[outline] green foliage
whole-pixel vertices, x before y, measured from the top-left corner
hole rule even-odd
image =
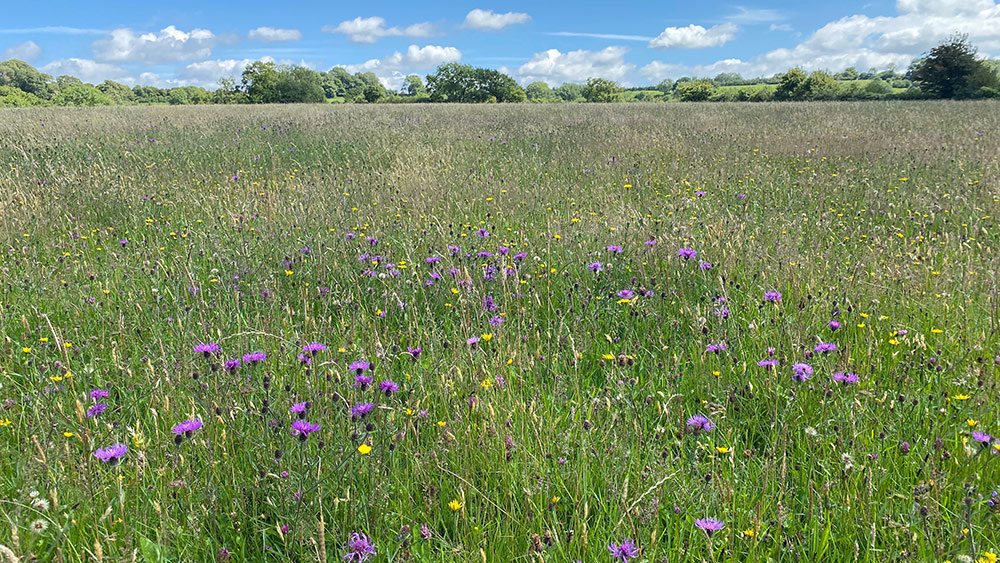
[[[110,97],[92,85],[83,85],[71,86],[61,91],[53,97],[52,101],[54,105],[67,106],[95,106],[112,105],[113,101]]]
[[[565,83],[553,90],[553,94],[562,101],[569,102],[575,102],[584,101],[584,93],[585,85],[574,83]]]
[[[976,96],[981,88],[1000,88],[1000,79],[985,62],[976,57],[976,50],[967,40],[967,36],[957,34],[929,51],[926,55],[914,61],[907,74],[907,78],[916,82],[921,90],[932,96],[942,98],[968,98]]]
[[[0,86],[0,107],[30,107],[46,105],[48,101],[14,87],[10,86]]]
[[[27,63],[16,59],[0,62],[0,86],[9,86],[18,89],[42,99],[49,99],[52,94],[48,84],[52,80],[51,76],[40,72]]]
[[[804,89],[804,83],[808,80],[808,76],[801,68],[794,68],[781,75],[779,84],[774,94],[774,99],[781,101],[788,101],[800,99],[798,96]]]
[[[624,89],[615,82],[610,80],[599,78],[589,78],[582,92],[584,98],[587,102],[600,103],[611,103],[624,101]]]
[[[405,96],[416,96],[427,93],[427,89],[419,75],[413,74],[405,77],[401,91]]]
[[[134,91],[126,85],[111,80],[107,80],[95,87],[110,98],[116,105],[125,105],[135,102],[136,95]]]
[[[552,90],[546,82],[538,81],[530,84],[525,88],[526,99],[531,102],[545,102],[555,99],[555,95]]]
[[[673,90],[674,86],[674,81],[668,78],[665,78],[654,87],[657,90],[668,96]]]
[[[321,77],[319,73],[310,69],[299,66],[294,66],[280,69],[278,79],[275,85],[276,94],[275,101],[279,103],[321,103],[325,101],[325,94],[321,81]]]
[[[686,81],[680,84],[676,89],[674,95],[681,101],[688,102],[709,101],[716,92],[716,87],[711,81],[705,80],[699,80],[697,81]]]
[[[487,102],[514,103],[526,101],[525,91],[511,77],[496,70],[469,66],[456,63],[448,63],[439,66],[435,72],[427,76],[427,86],[431,101],[459,103],[483,103]]]

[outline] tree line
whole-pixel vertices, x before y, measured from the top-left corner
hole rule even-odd
[[[522,88],[512,77],[497,70],[454,63],[443,64],[423,79],[417,74],[406,76],[399,91],[388,90],[372,72],[351,73],[339,66],[325,72],[260,60],[248,65],[239,78],[223,78],[215,91],[196,86],[165,88],[137,85],[132,87],[110,80],[94,85],[65,74],[54,78],[17,59],[0,62],[0,107],[45,106],[152,105],[292,103],[531,103],[667,101],[792,101],[957,98],[1000,98],[1000,61],[980,59],[965,36],[956,35],[914,60],[904,74],[890,70],[860,72],[853,67],[836,74],[819,71],[807,73],[798,67],[768,78],[745,79],[736,73],[722,73],[713,78],[680,77],[677,81],[667,79],[654,86],[626,88],[604,78],[589,78],[585,84],[566,83],[554,89],[544,82],[534,82]]]

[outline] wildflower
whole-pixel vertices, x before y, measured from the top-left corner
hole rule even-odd
[[[373,383],[373,377],[365,375],[358,375],[353,379],[355,380],[354,387],[364,390]]]
[[[99,389],[93,389],[90,393],[90,397],[92,401],[96,401],[101,398],[107,397],[109,396],[109,392],[105,390]]]
[[[342,561],[358,563],[364,562],[377,555],[374,544],[369,537],[362,533],[353,533],[348,544],[342,548],[348,551],[342,558]]]
[[[698,267],[702,270],[708,270],[712,269],[713,265],[711,262],[701,262]]]
[[[687,419],[686,427],[688,431],[696,435],[697,435],[703,432],[710,432],[714,427],[714,425],[706,416],[698,414]]]
[[[326,350],[326,346],[324,344],[317,342],[313,342],[307,344],[302,347],[303,354],[315,355],[317,352]]]
[[[48,500],[43,498],[35,498],[31,503],[33,508],[40,511],[44,511],[50,509],[50,504]]]
[[[228,360],[224,363],[224,367],[226,371],[231,373],[236,371],[240,367],[241,363],[240,359],[236,358]]]
[[[86,415],[89,418],[93,418],[99,415],[106,409],[108,405],[103,403],[99,403],[92,406],[87,410]]]
[[[116,464],[127,453],[128,449],[124,443],[116,443],[111,446],[105,448],[101,448],[95,451],[93,456],[110,465]]]
[[[763,367],[768,369],[772,369],[777,366],[779,360],[773,359],[765,359],[757,362],[758,367]]]
[[[834,380],[845,385],[852,383],[856,383],[858,380],[858,376],[854,373],[849,373],[837,372],[832,375]]]
[[[368,370],[372,367],[369,362],[361,361],[356,361],[351,363],[348,370],[356,372],[360,376],[364,371]]]
[[[304,417],[308,408],[308,402],[301,402],[293,404],[290,408],[288,412],[298,414],[300,418]]]
[[[320,425],[311,423],[303,419],[298,419],[293,422],[292,427],[292,434],[299,436],[300,441],[305,441],[309,434],[316,432],[320,429]]]
[[[429,526],[425,523],[421,524],[420,532],[421,538],[428,541],[431,537],[431,532]]]
[[[698,254],[696,250],[689,248],[680,248],[678,251],[678,256],[686,260],[690,259],[695,258]]]
[[[266,360],[266,354],[262,352],[253,352],[245,355],[242,358],[243,363],[248,363],[254,365],[265,360]]]
[[[623,248],[621,246],[615,245],[610,245],[605,249],[609,252],[615,253],[619,253],[623,252]]]
[[[598,273],[603,271],[603,266],[600,261],[596,261],[594,262],[593,262],[588,265],[588,269],[593,272]]]
[[[33,532],[40,534],[46,531],[48,527],[48,523],[42,519],[37,519],[31,523],[30,527]]]
[[[706,346],[706,353],[718,353],[726,350],[726,343],[719,343],[717,344],[710,344]]]
[[[372,450],[371,446],[368,445],[363,443],[357,448],[358,452],[362,455],[366,455],[370,454]]]
[[[206,357],[219,352],[220,348],[217,343],[201,343],[196,345],[195,345],[193,349],[195,353],[202,353]]]
[[[639,554],[639,550],[632,539],[625,539],[619,544],[612,543],[607,546],[613,559],[626,563],[633,558],[638,558]]]
[[[415,348],[408,348],[407,353],[411,356],[414,361],[418,360],[422,352],[422,347],[417,347]]]
[[[793,379],[802,382],[809,380],[814,372],[812,367],[808,364],[799,361],[792,366],[793,372]]]
[[[773,291],[769,291],[764,293],[764,300],[770,302],[781,302],[782,296],[781,292]]]
[[[476,336],[475,336],[468,338],[466,342],[469,346],[474,347],[480,342],[480,338]]]
[[[384,392],[386,396],[390,396],[394,393],[399,392],[399,388],[398,384],[391,380],[388,379],[383,381],[379,385],[379,389]]]
[[[460,510],[464,505],[456,499],[454,500],[453,500],[448,503],[448,507],[454,512]]]
[[[724,523],[714,518],[705,518],[703,519],[698,519],[694,522],[696,526],[704,531],[710,536],[715,532],[720,530],[724,527]]]
[[[172,430],[173,433],[179,435],[183,434],[188,437],[190,437],[192,432],[203,427],[202,421],[197,419],[190,419],[174,426]]]
[[[497,315],[495,316],[490,318],[489,323],[492,326],[497,326],[501,325],[504,321],[503,317],[501,315]]]
[[[351,414],[352,418],[357,419],[362,419],[368,415],[374,408],[374,404],[370,403],[361,403],[354,405],[351,409]]]
[[[622,299],[631,300],[634,296],[634,292],[628,289],[624,289],[617,292],[617,296]]]
[[[910,452],[911,448],[911,446],[908,442],[904,441],[900,443],[899,447],[902,454],[906,454]]]
[[[835,320],[831,320],[828,324],[831,330],[835,330],[834,331],[842,327],[842,324]]]
[[[972,434],[973,439],[978,442],[982,445],[988,445],[992,441],[992,437],[988,434],[978,431],[974,431]]]
[[[837,347],[834,343],[821,342],[817,344],[814,348],[815,352],[820,353],[825,353],[835,351]]]

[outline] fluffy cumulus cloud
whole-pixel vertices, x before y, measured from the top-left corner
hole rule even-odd
[[[980,48],[980,54],[1000,55],[1000,3],[993,0],[897,0],[897,15],[872,17],[860,14],[848,16],[824,25],[794,47],[775,49],[748,60],[732,58],[701,65],[684,65],[654,61],[640,69],[639,73],[652,83],[667,77],[675,78],[682,75],[713,76],[722,72],[737,72],[747,77],[771,75],[799,66],[807,70],[825,70],[837,72],[852,66],[859,69],[896,67],[904,70],[913,59],[956,32],[968,34],[970,42]]]
[[[510,25],[526,23],[530,20],[530,16],[526,13],[516,12],[509,12],[500,14],[495,13],[491,10],[473,9],[467,15],[462,25],[463,28],[493,31],[500,30]]]
[[[707,29],[699,25],[692,24],[686,27],[668,27],[658,36],[649,42],[649,47],[660,49],[678,48],[687,49],[714,47],[723,45],[734,38],[739,28],[736,24],[729,22],[723,24],[715,25]]]
[[[0,53],[0,61],[12,59],[16,59],[24,61],[30,61],[36,59],[42,52],[42,48],[32,41],[26,41],[26,42],[10,47]]]
[[[394,89],[401,87],[403,80],[407,74],[411,74],[417,71],[426,71],[431,70],[444,63],[461,61],[462,54],[460,50],[450,46],[446,47],[431,45],[420,47],[416,45],[410,45],[405,53],[396,52],[382,59],[372,59],[360,64],[348,65],[342,65],[349,73],[366,72],[373,72],[387,88]]]
[[[189,32],[182,31],[171,25],[155,33],[138,34],[127,28],[114,29],[107,37],[95,41],[92,46],[96,59],[105,61],[138,62],[153,64],[165,62],[203,59],[209,57],[214,46],[232,39],[226,36],[218,36],[206,29],[194,29]]]
[[[265,42],[292,41],[301,39],[302,35],[300,31],[295,29],[285,29],[263,26],[248,32],[248,39]]]
[[[336,26],[327,25],[323,27],[321,31],[345,35],[351,42],[371,44],[384,37],[400,36],[405,37],[427,37],[434,34],[434,28],[428,21],[411,25],[404,28],[396,27],[385,27],[385,18],[377,17],[366,18],[358,17],[352,20],[343,21]]]
[[[87,83],[99,83],[105,80],[112,80],[131,85],[136,83],[135,78],[126,70],[118,66],[87,59],[69,58],[54,61],[42,66],[40,70],[53,76],[66,75],[74,76]]]
[[[600,77],[621,82],[635,66],[625,62],[626,47],[611,46],[599,51],[578,50],[562,53],[557,48],[534,54],[529,61],[518,68],[516,72],[517,77],[523,84],[541,80],[553,86],[567,82],[580,82],[592,77]]]

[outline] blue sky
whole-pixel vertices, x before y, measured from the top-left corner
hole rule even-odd
[[[504,70],[524,84],[540,79],[553,85],[600,76],[628,85],[651,84],[685,75],[714,76],[721,72],[737,72],[747,77],[775,74],[794,66],[839,71],[849,66],[905,69],[910,60],[953,32],[967,33],[983,55],[1000,56],[1000,0],[929,0],[798,2],[785,0],[720,2],[716,1],[659,2],[624,0],[615,3],[580,0],[573,2],[370,2],[366,3],[245,1],[232,3],[180,0],[169,3],[50,1],[40,10],[37,3],[7,0],[0,18],[0,59],[21,58],[53,75],[70,74],[95,83],[105,79],[162,86],[190,84],[214,87],[220,77],[238,76],[247,63],[261,58],[323,70],[342,65],[352,72],[373,71],[387,86],[398,87],[406,73],[426,74],[442,63],[454,61]]]

